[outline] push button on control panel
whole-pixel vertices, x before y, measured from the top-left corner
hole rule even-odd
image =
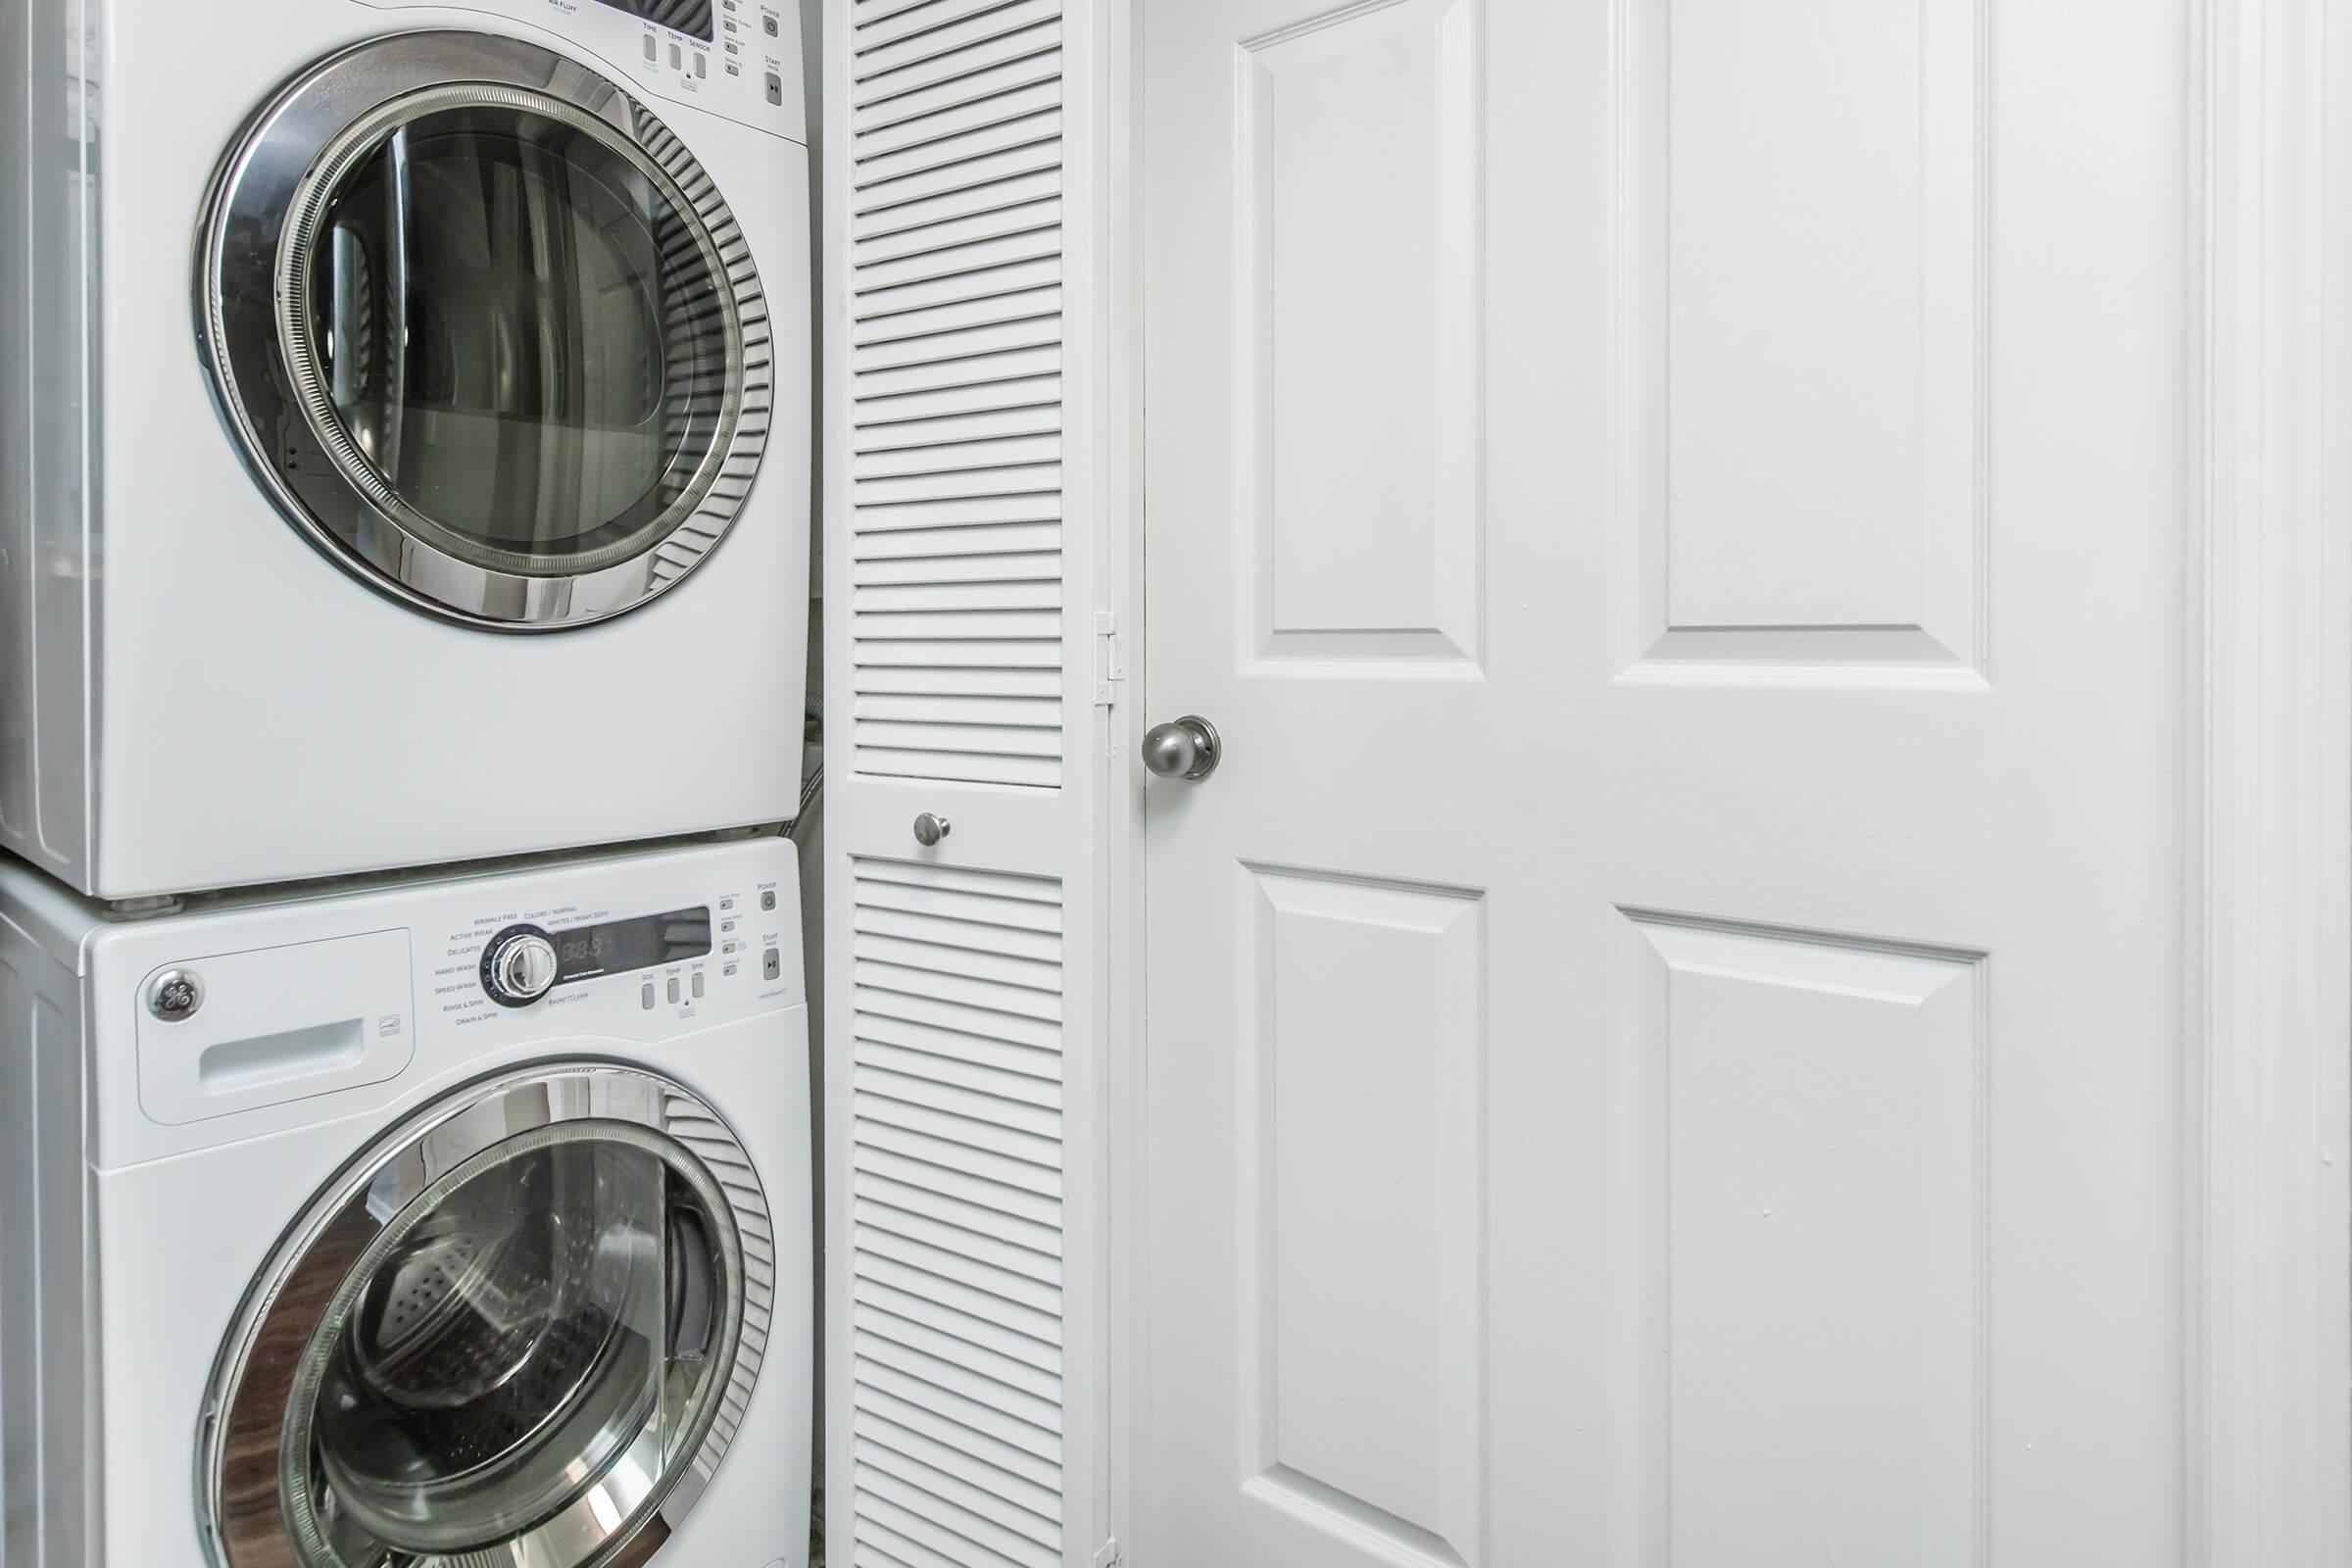
[[[765,74],[765,91],[766,101],[771,105],[781,106],[783,83],[779,74],[771,71]],[[762,897],[773,897],[769,895]]]
[[[693,997],[697,999],[703,998],[706,993],[706,979],[704,973],[698,970],[691,977],[690,990]]]
[[[773,981],[780,978],[780,953],[778,949],[770,947],[764,951],[762,958],[762,975],[765,980]]]
[[[666,987],[666,997],[668,1002],[672,1004],[678,1003],[680,999],[680,984],[677,976],[673,975],[667,978]]]
[[[651,1010],[656,1004],[655,987],[650,980],[643,984],[641,991],[641,1004],[644,1009]]]

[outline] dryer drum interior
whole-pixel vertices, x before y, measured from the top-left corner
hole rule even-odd
[[[634,1070],[577,1064],[497,1080],[445,1102],[382,1140],[290,1230],[222,1351],[210,1417],[205,1508],[226,1564],[298,1563],[304,1568],[401,1568],[421,1560],[586,1568],[643,1559],[690,1506],[726,1447],[765,1342],[773,1249],[748,1158],[710,1111],[683,1090]]]
[[[670,128],[603,75],[539,46],[482,34],[438,30],[376,39],[330,58],[298,76],[254,118],[216,176],[198,270],[198,309],[218,400],[255,476],[313,542],[376,587],[430,612],[503,630],[555,630],[618,614],[670,587],[706,558],[736,518],[763,449],[771,393],[764,303],[743,237],[715,184]]]

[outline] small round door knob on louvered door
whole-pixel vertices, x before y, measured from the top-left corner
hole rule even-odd
[[[927,811],[918,815],[913,822],[913,833],[917,843],[926,848],[935,847],[948,837],[952,830],[952,823],[946,818]]]
[[[1149,731],[1141,747],[1145,766],[1155,776],[1200,781],[1213,773],[1221,758],[1221,742],[1214,725],[1200,715],[1187,715],[1172,722],[1159,724]]]

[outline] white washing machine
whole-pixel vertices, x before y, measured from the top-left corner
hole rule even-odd
[[[808,182],[797,9],[784,0],[29,0],[0,31],[0,114],[49,128],[0,157],[0,842],[83,891],[116,900],[664,836],[782,820],[800,778],[809,517]]]
[[[0,876],[0,1481],[6,1568],[805,1568],[811,1420],[811,1150],[795,861],[789,841],[765,838],[196,911],[135,923],[112,918],[17,865]]]

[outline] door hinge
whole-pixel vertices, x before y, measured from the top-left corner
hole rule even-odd
[[[1094,618],[1095,669],[1095,706],[1102,708],[1115,707],[1126,678],[1124,639],[1118,631],[1116,613],[1111,612],[1097,612]]]
[[[1093,1568],[1124,1568],[1125,1561],[1120,1544],[1114,1537],[1104,1543],[1093,1559]]]

